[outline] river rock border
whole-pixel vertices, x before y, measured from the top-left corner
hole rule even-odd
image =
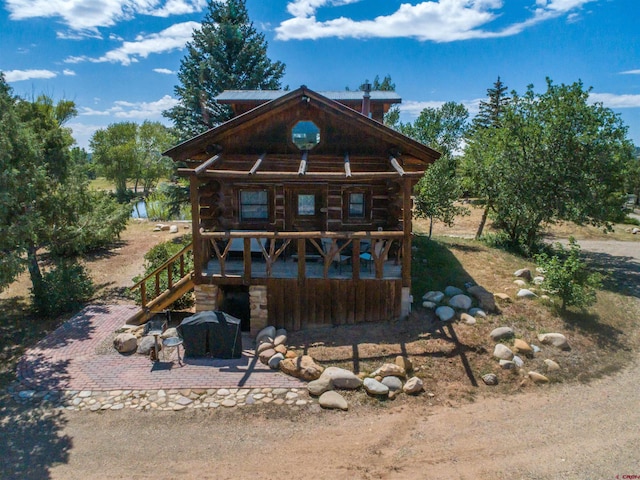
[[[304,406],[315,403],[309,396],[305,388],[235,388],[201,389],[196,388],[184,389],[134,390],[93,391],[89,390],[39,391],[24,389],[19,384],[8,387],[8,393],[19,403],[36,403],[56,409],[94,412],[110,410],[124,410],[122,409],[177,411],[188,409],[213,408],[232,408],[271,404],[281,406]]]

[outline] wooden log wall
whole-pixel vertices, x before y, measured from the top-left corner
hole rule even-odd
[[[294,331],[304,328],[384,321],[399,318],[401,311],[401,302],[402,280],[379,280],[309,279],[303,281],[288,279],[270,279],[267,283],[268,323]]]

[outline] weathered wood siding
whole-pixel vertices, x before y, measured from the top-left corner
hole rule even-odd
[[[384,321],[400,317],[402,280],[361,280],[357,281],[340,279],[306,279],[301,282],[296,279],[269,279],[267,283],[268,323],[293,331],[313,327]]]

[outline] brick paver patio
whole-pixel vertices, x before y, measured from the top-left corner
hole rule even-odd
[[[299,388],[305,384],[301,381],[268,368],[260,363],[249,348],[244,349],[242,359],[224,360],[204,358],[185,358],[180,367],[174,353],[172,362],[153,362],[146,356],[136,354],[122,355],[113,350],[107,353],[100,353],[98,348],[106,339],[111,338],[114,331],[123,325],[135,310],[135,306],[112,305],[108,306],[88,306],[24,354],[18,366],[18,376],[21,383],[26,387],[36,390],[138,390],[192,388]],[[250,339],[244,338],[246,344]]]

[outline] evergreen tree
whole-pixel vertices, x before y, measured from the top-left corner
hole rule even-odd
[[[472,129],[495,127],[499,126],[506,107],[509,103],[511,99],[506,93],[508,89],[498,76],[497,80],[492,88],[487,89],[487,101],[482,100],[479,104],[479,111],[472,123]]]
[[[186,44],[187,54],[182,60],[178,77],[180,84],[175,87],[175,93],[179,100],[179,104],[163,113],[165,117],[171,119],[180,136],[184,140],[203,132],[229,119],[232,115],[228,106],[216,104],[213,98],[226,89],[280,89],[280,80],[284,73],[285,65],[278,61],[273,63],[267,56],[267,44],[263,34],[258,33],[249,18],[244,0],[209,0],[208,10],[200,29],[194,31],[192,41]]]

